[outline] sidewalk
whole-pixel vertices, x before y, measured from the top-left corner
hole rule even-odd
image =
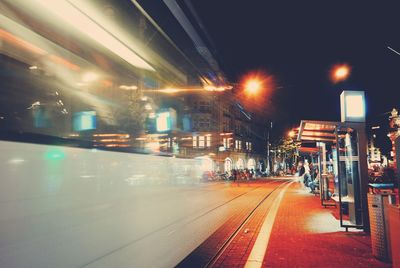
[[[300,183],[293,183],[286,193],[279,208],[272,231],[267,250],[263,263],[263,267],[353,267],[392,267],[391,265],[377,260],[372,256],[371,247],[370,236],[358,230],[351,229],[346,233],[344,228],[340,228],[340,223],[334,216],[336,213],[337,208],[325,208],[321,206],[319,197],[311,194],[302,187]]]

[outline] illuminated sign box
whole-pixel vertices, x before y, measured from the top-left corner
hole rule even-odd
[[[158,132],[165,132],[173,130],[176,128],[176,112],[175,110],[170,108],[159,112],[156,116],[156,128]]]
[[[83,112],[78,112],[74,114],[73,119],[73,130],[76,131],[80,131],[91,130],[96,129],[96,112],[94,111],[81,111]]]
[[[366,112],[365,97],[365,93],[362,91],[343,91],[340,97],[341,103],[341,122],[365,122]]]

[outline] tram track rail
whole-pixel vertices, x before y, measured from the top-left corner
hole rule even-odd
[[[222,255],[224,254],[226,250],[231,244],[239,233],[241,232],[243,228],[252,218],[256,212],[267,200],[270,201],[273,194],[275,192],[279,189],[283,189],[286,185],[290,183],[289,181],[286,181],[280,184],[262,198],[256,205],[248,214],[242,221],[232,232],[230,236],[224,241],[222,245],[217,251],[212,258],[208,261],[204,267],[214,267],[214,266]]]
[[[87,267],[96,262],[107,257],[136,243],[160,232],[183,221],[186,221],[181,227],[189,225],[194,222],[200,219],[210,213],[217,210],[250,193],[260,188],[262,186],[258,186],[251,189],[240,194],[236,195],[230,199],[218,205],[213,207],[194,217],[188,220],[188,217],[179,218],[172,222],[157,229],[150,233],[145,234],[138,238],[120,246],[120,247],[116,248],[111,251],[106,253],[101,256],[82,265],[81,267]],[[271,184],[281,180],[276,179],[267,182],[267,184]],[[238,184],[246,183],[246,181],[240,181],[232,182],[232,184]],[[190,215],[189,218],[192,216],[194,215]]]
[[[285,181],[276,187],[262,198],[256,205],[247,215],[241,222],[231,233],[228,238],[227,237],[221,246],[203,267],[214,267],[214,266],[218,261],[222,255],[226,252],[227,248],[229,247],[236,237],[242,230],[245,225],[249,222],[257,211],[267,200],[270,201],[273,194],[274,193],[278,190],[283,188],[287,185],[290,184],[290,181]],[[277,196],[273,199],[274,201],[277,197]],[[274,180],[275,183],[278,180]]]

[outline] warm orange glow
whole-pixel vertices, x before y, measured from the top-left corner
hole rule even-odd
[[[128,134],[93,134],[94,137],[117,137],[124,138],[128,138],[131,136]]]
[[[339,64],[341,65],[336,65],[332,67],[330,74],[330,77],[332,82],[337,83],[345,80],[349,77],[351,69],[351,67],[347,64]]]
[[[55,55],[50,55],[49,58],[54,62],[60,65],[62,65],[70,69],[75,71],[79,71],[80,70],[79,66],[76,65],[72,63],[65,59]]]
[[[258,80],[254,79],[250,79],[252,80],[248,80],[245,85],[245,90],[247,94],[251,95],[255,95],[261,90],[262,86],[262,82]]]
[[[62,65],[70,69],[75,71],[79,71],[80,67],[76,65],[61,57],[54,55],[50,54],[46,51],[10,33],[6,31],[0,29],[0,39],[4,40],[13,44],[14,45],[19,47],[36,54],[44,56],[44,55],[48,55],[49,59],[56,63],[60,65]],[[29,69],[33,70],[39,68],[36,66],[30,66]]]
[[[160,89],[159,92],[171,94],[176,93],[182,91],[186,91],[182,89],[181,90],[176,88],[167,88],[165,89]]]
[[[20,38],[8,32],[1,29],[0,30],[0,37],[1,39],[11,43],[24,49],[39,55],[44,55],[48,54],[47,51],[44,50]]]
[[[295,136],[295,132],[292,130],[293,131],[289,131],[288,136],[290,137],[294,137]]]
[[[230,86],[226,85],[227,86],[214,87],[216,86],[204,86],[204,90],[209,91],[214,91],[221,92],[226,90],[230,90],[234,87]]]
[[[274,79],[273,76],[267,74],[261,71],[256,71],[248,74],[243,77],[240,82],[241,88],[243,93],[245,97],[250,98],[264,98],[268,96],[272,92],[275,87]]]

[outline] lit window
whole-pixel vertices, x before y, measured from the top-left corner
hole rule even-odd
[[[205,146],[205,136],[198,136],[198,147],[200,148],[204,148]]]
[[[193,148],[197,148],[197,136],[193,136]]]
[[[211,147],[211,136],[206,136],[206,147]]]
[[[167,148],[170,148],[171,146],[171,138],[168,138],[167,141]]]
[[[236,140],[235,143],[235,148],[239,150],[240,150],[242,146],[242,142],[240,140]]]

